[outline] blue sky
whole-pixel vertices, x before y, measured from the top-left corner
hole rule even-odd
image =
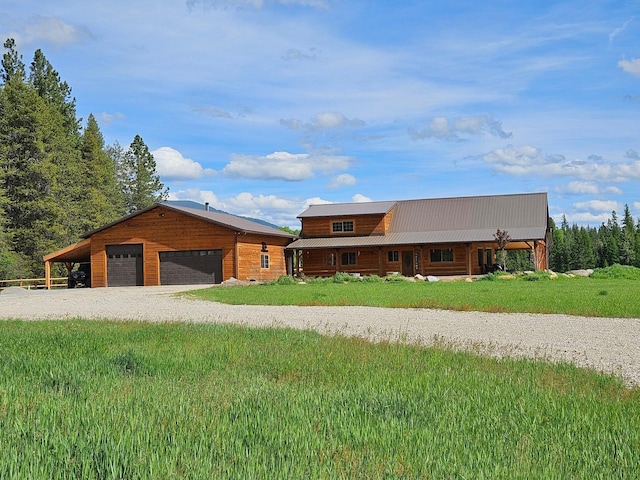
[[[14,37],[27,65],[38,47],[73,89],[79,117],[94,113],[108,144],[117,141],[126,148],[138,133],[155,155],[161,180],[169,187],[171,199],[195,200],[235,214],[259,217],[279,225],[300,226],[296,216],[312,203],[391,200],[547,191],[551,216],[558,221],[565,214],[570,223],[598,225],[628,204],[635,219],[640,218],[640,1],[492,1],[236,0],[80,0],[4,0],[0,6],[0,37]]]

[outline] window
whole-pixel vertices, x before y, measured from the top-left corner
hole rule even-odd
[[[454,260],[453,249],[450,248],[446,249],[430,249],[430,260],[432,263],[445,262],[451,262]]]
[[[262,254],[261,257],[260,261],[261,263],[261,269],[269,269],[269,255],[267,254]]]
[[[346,252],[341,254],[341,264],[344,265],[356,265],[356,253],[354,252]]]
[[[326,253],[324,256],[324,265],[327,266],[335,266],[336,264],[336,254],[334,253]]]
[[[395,251],[388,251],[388,261],[391,262],[399,262],[399,253],[396,249]]]
[[[354,232],[354,221],[350,220],[346,220],[348,221],[342,221],[332,222],[332,233],[335,233]]]
[[[485,249],[479,248],[478,251],[478,265],[482,267],[486,264],[489,265],[493,264],[493,258],[492,249]]]

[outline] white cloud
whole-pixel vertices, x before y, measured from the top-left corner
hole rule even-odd
[[[583,182],[575,181],[571,182],[563,188],[561,190],[567,193],[576,194],[590,194],[594,195],[599,193],[599,188],[596,183],[592,182]]]
[[[274,195],[265,195],[261,194],[256,196],[247,192],[242,192],[236,196],[228,199],[226,202],[233,211],[240,212],[250,212],[253,214],[260,214],[264,210],[294,210],[300,208],[300,203],[295,201],[278,197]]]
[[[104,112],[100,114],[100,118],[103,124],[107,124],[108,125],[116,121],[117,121],[121,120],[125,118],[125,114],[118,112],[112,114],[110,113]]]
[[[373,200],[361,194],[355,194],[352,198],[353,202],[357,203],[361,203],[372,202]]]
[[[477,115],[475,116],[460,117],[450,120],[445,117],[434,117],[426,128],[420,129],[409,129],[409,134],[413,140],[419,140],[428,138],[432,138],[440,140],[460,141],[469,136],[486,133],[504,139],[512,137],[512,132],[505,132],[502,127],[502,122],[495,120],[491,115]]]
[[[563,155],[545,155],[537,148],[530,146],[522,146],[516,147],[511,145],[503,149],[497,149],[483,156],[485,161],[493,165],[496,171],[510,175],[519,176],[525,176],[536,175],[544,177],[573,177],[581,181],[592,182],[624,182],[640,179],[640,160],[628,163],[620,163],[608,162],[597,156],[589,156],[587,160],[567,160]]]
[[[634,59],[628,60],[624,59],[619,61],[617,65],[621,68],[626,72],[631,74],[637,77],[640,77],[640,59]]]
[[[633,202],[632,207],[634,211],[640,211],[640,202]]]
[[[311,197],[313,198],[306,199],[304,202],[304,206],[303,210],[305,210],[311,206],[312,205],[330,204],[335,203],[327,200],[325,200],[319,197]]]
[[[329,188],[335,189],[340,187],[345,186],[355,185],[357,182],[356,178],[350,174],[341,174],[334,177],[329,184]]]
[[[555,190],[561,193],[578,194],[585,194],[594,195],[604,193],[619,195],[624,194],[620,188],[613,186],[609,186],[602,188],[595,182],[590,182],[574,181],[559,187]]]
[[[606,213],[594,214],[590,212],[580,212],[582,213],[564,214],[566,217],[569,224],[573,224],[574,223],[579,224],[598,225],[602,223],[606,223],[611,217],[610,212]],[[562,220],[563,213],[558,215],[554,216],[554,219],[558,225],[559,225]]]
[[[265,156],[253,156],[236,154],[232,156],[231,161],[223,168],[222,173],[232,177],[240,177],[256,179],[277,179],[291,181],[298,181],[305,180],[314,176],[315,172],[329,173],[334,171],[347,169],[352,161],[350,157],[342,156],[302,154],[293,154],[286,152],[275,152]]]
[[[67,23],[56,17],[48,17],[36,15],[30,18],[28,22],[15,20],[13,25],[14,31],[9,33],[9,36],[15,39],[17,45],[26,44],[30,45],[35,44],[50,43],[57,46],[65,46],[70,44],[77,43],[92,37],[91,33],[85,27],[78,27]]]
[[[624,32],[624,31],[628,26],[634,18],[635,17],[632,17],[623,24],[622,26],[615,29],[609,34],[609,46],[611,46],[616,37]]]
[[[322,112],[315,115],[309,122],[305,122],[295,119],[281,119],[279,123],[293,130],[298,130],[310,132],[315,132],[337,130],[341,130],[348,127],[359,128],[367,125],[364,121],[357,118],[349,119],[342,114],[337,112]]]
[[[587,210],[601,212],[611,212],[615,210],[619,210],[620,206],[617,201],[601,200],[592,200],[588,201],[575,203],[572,205],[578,210]]]
[[[183,157],[180,152],[170,147],[161,147],[151,152],[156,160],[157,172],[162,179],[177,180],[188,180],[197,179],[207,175],[211,175],[215,174],[215,170],[203,168],[201,164],[193,160]]]
[[[213,191],[201,190],[197,188],[192,188],[184,190],[169,190],[168,200],[188,200],[203,204],[208,203],[213,208],[220,210],[226,210],[227,205],[220,201]]]

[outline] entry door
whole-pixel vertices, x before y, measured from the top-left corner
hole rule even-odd
[[[413,251],[402,251],[402,275],[405,276],[410,277],[414,276],[413,261]]]
[[[140,286],[144,285],[143,270],[143,248],[142,244],[127,244],[125,245],[110,245],[106,246],[107,260],[107,278],[108,286],[112,287],[119,286]]]

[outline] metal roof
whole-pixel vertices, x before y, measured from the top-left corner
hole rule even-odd
[[[338,217],[336,216],[356,215],[385,214],[390,211],[397,202],[395,201],[383,201],[379,202],[366,202],[350,203],[322,204],[312,205],[296,218],[324,217],[327,216]]]
[[[546,231],[548,220],[547,197],[546,193],[501,195],[398,201],[396,205],[390,227],[390,232],[415,232],[461,230],[493,229],[494,234],[498,228],[511,232],[516,228],[539,227]]]
[[[305,249],[424,244],[478,242],[492,242],[497,229],[506,230],[514,241],[542,240],[546,238],[548,226],[548,209],[546,193],[523,194],[410,200],[383,203],[395,205],[389,231],[386,235],[340,237],[300,238],[287,247],[293,249]],[[345,210],[338,204],[323,204],[325,216],[345,216]]]
[[[244,233],[253,233],[292,238],[296,238],[296,236],[278,229],[241,217],[221,212],[216,212],[166,204],[155,204],[149,207],[131,214],[85,234],[82,238],[88,238],[97,233],[129,219],[156,208],[164,208],[176,211]]]
[[[460,230],[425,232],[390,233],[386,235],[341,237],[331,237],[307,238],[299,239],[288,245],[288,249],[310,249],[383,246],[396,245],[437,244],[475,242],[494,242],[496,229],[483,229],[479,230]],[[508,230],[513,241],[525,241],[545,238],[545,230],[538,228],[521,228]]]

